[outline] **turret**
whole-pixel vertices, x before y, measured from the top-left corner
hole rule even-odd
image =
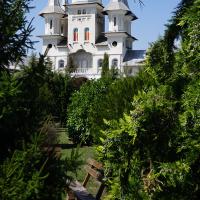
[[[60,6],[60,1],[58,0],[48,0],[48,4],[47,7],[43,8],[45,9],[41,11],[40,16],[44,17],[45,19],[45,35],[61,35],[67,29],[66,24],[63,23],[61,19],[64,17],[65,13],[64,9],[63,8],[61,4]]]
[[[104,8],[104,14],[107,15],[108,15],[109,23],[109,32],[116,32],[123,31],[129,33],[127,34],[131,34],[131,21],[132,21],[138,18],[130,11],[127,0],[110,0],[109,4]]]
[[[137,18],[132,12],[129,8],[127,0],[110,0],[109,4],[104,8],[104,14],[109,16],[108,17],[109,21],[108,32],[105,34],[108,39],[108,42],[114,46],[115,46],[117,41],[121,42],[123,46],[121,54],[125,54],[126,50],[128,49],[132,49],[132,43],[135,39],[131,34],[131,22]],[[112,39],[115,38],[115,41]]]
[[[42,52],[44,53],[45,49],[50,43],[52,46],[51,50],[49,51],[48,56],[51,60],[55,69],[63,69],[67,62],[67,57],[63,55],[59,56],[59,51],[58,49],[64,47],[62,46],[67,46],[68,23],[67,16],[64,5],[65,4],[64,0],[48,0],[48,3],[46,7],[41,11],[39,15],[43,17],[45,20],[45,31],[44,35],[39,36],[43,39],[43,48]]]

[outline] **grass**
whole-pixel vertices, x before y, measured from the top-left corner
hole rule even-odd
[[[86,175],[86,172],[84,168],[84,164],[86,164],[87,159],[90,158],[96,159],[95,151],[95,147],[93,146],[83,146],[78,149],[79,157],[80,160],[82,161],[83,165],[79,166],[77,166],[77,173],[72,177],[82,183]],[[96,195],[100,185],[99,184],[96,180],[91,177],[88,183],[87,184],[87,190],[92,194],[95,196]],[[67,136],[67,135],[64,129],[60,131],[59,132],[59,139],[58,137],[59,144],[72,144],[72,143]],[[70,157],[72,150],[73,149],[62,149],[62,156],[65,157]],[[73,150],[77,150],[76,148]]]

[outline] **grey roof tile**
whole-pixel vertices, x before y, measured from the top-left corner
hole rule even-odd
[[[106,35],[100,35],[97,39],[95,43],[97,45],[108,45],[107,41],[107,37],[104,36]]]
[[[64,39],[60,41],[57,45],[58,47],[60,46],[63,47],[61,46],[66,46],[67,48],[67,38],[64,38]]]
[[[116,2],[110,1],[108,5],[104,8],[104,11],[117,10],[123,10],[130,11],[130,9],[122,2]]]
[[[144,60],[145,58],[146,50],[128,50],[125,55],[123,61],[124,62],[131,62],[131,64],[133,60],[139,60],[137,61]]]
[[[59,6],[48,6],[44,8],[39,14],[41,16],[43,16],[43,14],[52,13],[58,13],[65,14],[64,10]]]
[[[136,14],[133,14],[128,5],[128,4],[127,0],[123,0],[113,1],[111,0],[108,5],[104,8],[103,13],[103,14],[107,15],[108,14],[107,11],[119,10],[123,10],[127,11],[126,15],[128,15],[132,16],[132,20],[134,20],[138,18],[134,15]]]

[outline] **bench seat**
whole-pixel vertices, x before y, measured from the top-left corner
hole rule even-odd
[[[70,186],[69,184],[68,196],[67,200],[76,200],[74,199],[83,200],[100,200],[105,187],[105,184],[103,180],[104,174],[103,169],[103,165],[95,160],[91,159],[88,159],[87,161],[87,165],[83,168],[86,170],[87,174],[82,184],[80,182],[76,181],[71,182]],[[101,184],[100,185],[97,193],[95,197],[87,191],[86,186],[90,178],[91,177],[92,177],[97,181]]]
[[[75,181],[71,183],[69,187],[74,193],[77,198],[83,200],[96,200],[96,198],[95,198],[89,193],[88,192],[85,187],[83,187],[81,183],[77,181]]]

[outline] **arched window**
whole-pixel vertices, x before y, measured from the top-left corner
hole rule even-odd
[[[64,68],[64,60],[59,60],[58,64],[58,68]]]
[[[83,8],[82,14],[86,14],[86,10],[84,9]]]
[[[118,60],[116,58],[112,60],[112,65],[113,67],[117,67],[118,65]]]
[[[85,28],[85,40],[88,41],[89,41],[89,36],[90,32],[89,34],[89,28]]]
[[[50,21],[50,29],[52,29],[53,25],[53,21],[51,19]]]
[[[87,60],[82,60],[82,68],[87,68],[88,67]]]
[[[81,10],[79,10],[78,9],[77,14],[81,14]]]
[[[103,59],[99,59],[98,62],[98,66],[99,68],[102,67],[103,61]]]
[[[78,41],[78,28],[75,28],[73,32],[73,39],[74,41]]]
[[[117,21],[116,17],[114,17],[114,26],[116,26],[116,21]]]

